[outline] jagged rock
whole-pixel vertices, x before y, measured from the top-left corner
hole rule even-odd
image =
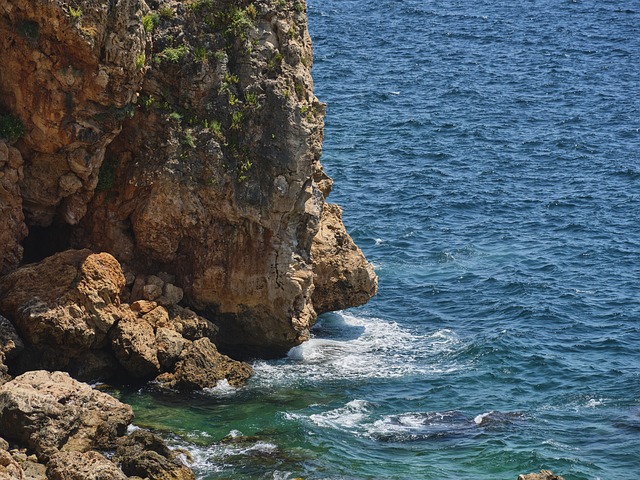
[[[83,452],[95,449],[107,450],[115,447],[117,437],[122,436],[133,417],[132,409],[114,398],[73,379],[66,373],[60,372],[32,371],[19,376],[0,387],[0,430],[7,439],[26,445],[36,453],[40,459],[46,460],[59,451],[76,451]]]
[[[146,36],[141,17],[149,10],[143,0],[120,0],[112,4],[98,0],[77,0],[70,6],[66,0],[54,0],[46,2],[14,1],[0,3],[0,104],[22,120],[26,132],[17,145],[26,161],[20,190],[29,225],[49,226],[55,217],[73,225],[83,217],[98,181],[98,171],[103,161],[106,146],[120,130],[122,120],[129,115],[143,75],[138,61],[145,56]]]
[[[136,378],[149,378],[157,375],[160,371],[160,364],[158,360],[158,351],[155,342],[156,337],[153,326],[142,318],[139,318],[132,314],[120,320],[114,330],[112,337],[112,347],[117,359],[130,375]]]
[[[24,473],[22,468],[19,463],[14,460],[9,452],[3,449],[0,449],[0,480],[24,480]]]
[[[519,475],[517,480],[564,480],[563,477],[555,475],[552,471],[548,470],[541,470],[540,473],[535,473],[525,474]]]
[[[191,390],[215,387],[219,381],[226,379],[230,385],[238,386],[244,383],[252,373],[251,367],[243,362],[239,362],[219,353],[213,343],[207,338],[202,338],[193,342],[183,350],[173,372],[160,375],[156,380],[162,387],[184,390]]]
[[[19,183],[23,178],[23,160],[19,151],[0,139],[0,223],[1,227],[0,232],[0,275],[13,270],[19,265],[23,254],[23,248],[20,243],[28,233],[23,214],[21,193]],[[0,71],[0,79],[2,74]]]
[[[122,470],[126,475],[147,478],[151,480],[195,480],[194,473],[178,459],[178,455],[167,447],[160,437],[144,430],[136,430],[128,436],[120,439],[113,460]]]
[[[172,328],[182,335],[186,339],[194,341],[200,338],[215,338],[218,332],[217,327],[210,321],[198,315],[190,309],[175,306],[171,309],[173,313],[170,320]]]
[[[316,317],[312,302],[313,278],[310,248],[318,229],[325,195],[332,184],[319,165],[325,107],[313,95],[311,74],[312,54],[304,10],[262,1],[236,7],[246,21],[239,25],[231,23],[229,1],[207,2],[162,4],[173,12],[152,28],[154,62],[147,69],[135,116],[124,123],[122,133],[109,145],[107,155],[112,181],[107,191],[97,192],[74,237],[79,244],[113,253],[118,259],[133,266],[140,276],[174,268],[162,279],[166,287],[135,278],[130,300],[147,299],[166,305],[179,302],[180,292],[168,293],[166,283],[184,289],[183,303],[212,315],[220,329],[217,340],[231,350],[274,356],[307,339]],[[200,22],[206,15],[214,15],[220,22]],[[360,284],[348,291],[361,292]]]
[[[156,330],[157,358],[164,371],[172,370],[179,359],[182,352],[191,342],[174,330],[166,327],[161,327]]]
[[[341,310],[352,306],[356,306],[366,303],[377,291],[377,277],[371,264],[367,262],[362,252],[347,233],[342,221],[342,211],[337,205],[325,203],[318,232],[314,239],[311,251],[313,258],[314,284],[313,304],[318,314],[330,311]]]
[[[70,359],[92,349],[99,349],[107,345],[107,332],[122,315],[120,307],[119,293],[125,282],[119,263],[107,253],[95,254],[88,250],[70,250],[49,257],[37,264],[27,265],[0,279],[0,310],[16,325],[22,338],[29,345],[28,354],[35,359],[30,368],[62,369],[67,366]]]
[[[48,480],[126,480],[127,476],[112,462],[99,453],[94,451],[84,452],[60,452],[52,456],[47,465],[46,473]]]
[[[24,349],[24,345],[21,339],[18,335],[13,325],[7,319],[0,315],[0,358],[10,359],[16,356]]]

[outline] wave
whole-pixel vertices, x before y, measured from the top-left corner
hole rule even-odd
[[[461,342],[453,330],[443,329],[427,334],[417,333],[392,322],[377,318],[364,318],[343,312],[325,316],[314,331],[316,336],[289,351],[287,359],[280,361],[258,361],[254,363],[254,384],[263,385],[326,381],[326,380],[381,379],[408,377],[455,371],[460,365],[446,362],[446,354],[461,348]]]

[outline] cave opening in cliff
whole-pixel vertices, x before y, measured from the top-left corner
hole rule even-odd
[[[45,227],[37,226],[29,226],[29,235],[21,242],[24,249],[23,258],[23,264],[28,264],[38,262],[56,253],[66,250],[70,248],[71,226],[66,224],[54,225]]]

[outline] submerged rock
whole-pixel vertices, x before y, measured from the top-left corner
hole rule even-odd
[[[518,476],[517,480],[564,480],[563,477],[555,475],[552,471],[548,470],[542,470],[538,473],[534,473],[524,474]]]
[[[159,480],[196,480],[193,472],[180,461],[178,454],[167,447],[160,437],[148,431],[138,430],[120,440],[116,451],[113,460],[122,470],[126,475]]]

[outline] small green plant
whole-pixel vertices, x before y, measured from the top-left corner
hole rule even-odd
[[[144,16],[143,16],[142,20],[143,26],[145,30],[147,33],[151,33],[157,25],[159,22],[159,17],[157,14],[153,13],[152,14],[148,14]]]
[[[39,26],[37,22],[31,21],[21,21],[17,27],[17,31],[20,36],[25,39],[34,41],[38,39],[39,35]]]
[[[140,103],[144,108],[148,109],[152,107],[155,101],[155,99],[153,95],[144,95],[140,97]]]
[[[220,62],[224,61],[226,57],[226,53],[224,50],[220,49],[214,53],[214,58],[219,62]]]
[[[232,114],[231,121],[230,129],[234,130],[238,130],[241,128],[243,119],[243,114],[241,111],[237,111]]]
[[[304,97],[305,89],[303,84],[298,82],[296,82],[295,85],[295,90],[297,95],[299,99],[302,99]]]
[[[184,134],[184,136],[182,140],[182,145],[186,147],[192,148],[196,148],[195,139],[191,131],[192,130],[186,130]]]
[[[207,59],[208,55],[207,49],[204,47],[200,46],[195,48],[194,53],[194,58],[196,62],[201,63],[205,63]]]
[[[19,139],[24,133],[25,129],[23,124],[19,118],[10,114],[4,115],[0,114],[0,139],[6,140],[10,143],[12,143]]]
[[[274,70],[279,67],[282,63],[284,57],[283,57],[282,53],[278,52],[276,52],[270,59],[268,63],[268,65],[269,69]]]
[[[79,7],[75,8],[70,5],[68,7],[68,11],[72,19],[76,21],[80,19],[83,14],[82,9]]]
[[[159,59],[167,61],[171,63],[178,63],[185,57],[188,52],[188,49],[186,45],[182,45],[178,47],[166,47],[159,55]]]
[[[245,12],[251,19],[255,20],[257,17],[257,11],[255,5],[251,4],[245,8]]]
[[[168,20],[169,20],[173,19],[174,15],[174,13],[171,7],[167,6],[162,6],[158,11],[161,18]]]
[[[304,12],[305,8],[304,4],[301,2],[296,2],[294,6],[295,10],[300,13]]]
[[[136,69],[138,70],[142,69],[145,65],[146,61],[146,56],[143,52],[142,54],[136,56],[135,65]]]
[[[245,92],[244,97],[246,106],[250,108],[256,107],[257,105],[257,94],[253,92]]]
[[[181,122],[182,118],[182,115],[177,112],[173,112],[169,114],[169,118],[171,121],[180,122]]]
[[[239,102],[239,101],[238,97],[231,92],[229,90],[228,95],[228,102],[229,106],[234,106],[238,104]]]
[[[229,73],[226,73],[223,81],[228,84],[238,84],[239,82],[239,78],[237,75]]]

